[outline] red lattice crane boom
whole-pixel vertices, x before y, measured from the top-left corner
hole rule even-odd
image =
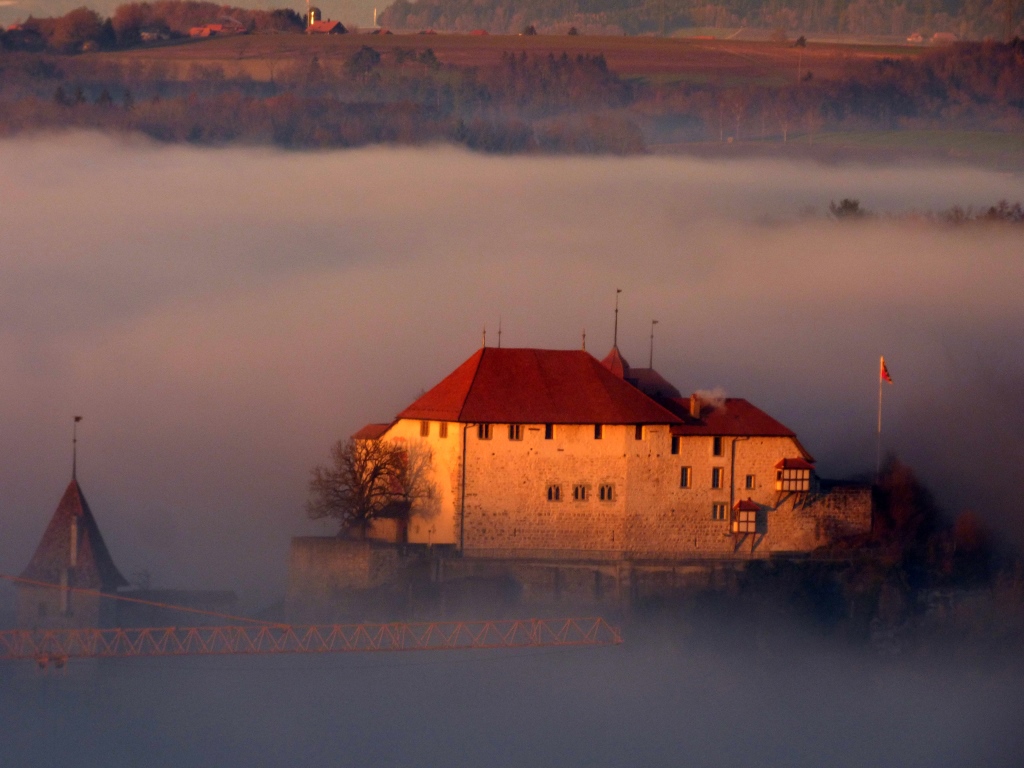
[[[44,669],[50,662],[61,668],[70,659],[174,656],[316,653],[500,649],[615,645],[622,643],[620,632],[600,617],[583,618],[515,619],[480,621],[403,622],[314,625],[293,625],[275,623],[53,584],[0,574],[3,580],[216,617],[235,622],[250,622],[249,626],[239,625],[191,627],[0,629],[0,660],[34,660]]]
[[[61,665],[69,659],[210,655],[318,653],[444,650],[464,650],[613,645],[622,642],[619,632],[600,617],[575,618],[401,623],[374,623],[319,625],[284,625],[166,628],[88,628],[0,631],[0,660],[35,660],[43,666],[51,662]]]

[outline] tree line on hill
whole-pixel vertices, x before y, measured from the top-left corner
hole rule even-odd
[[[141,132],[160,140],[216,144],[239,141],[302,147],[352,146],[381,142],[412,143],[447,141],[494,152],[642,152],[650,142],[815,142],[821,131],[932,128],[1024,132],[1024,42],[963,44],[931,51],[916,57],[854,64],[838,79],[817,79],[808,71],[788,84],[730,83],[714,77],[705,82],[655,82],[619,77],[601,55],[505,53],[497,66],[477,67],[442,63],[427,45],[429,38],[414,38],[409,47],[333,49],[320,58],[306,54],[267,55],[250,66],[266,66],[268,79],[254,79],[251,68],[229,71],[217,63],[179,64],[170,59],[120,60],[114,57],[6,51],[0,55],[0,135],[59,127]]]
[[[156,41],[188,37],[191,29],[209,24],[226,22],[231,31],[251,33],[270,32],[304,32],[304,19],[292,9],[259,10],[235,7],[197,0],[156,0],[156,2],[133,2],[118,6],[110,18],[105,19],[93,10],[83,6],[58,17],[31,17],[5,31],[0,29],[0,48],[16,51],[70,53],[131,47],[146,41]]]
[[[808,32],[862,35],[930,35],[935,32],[953,33],[961,39],[980,40],[989,36],[1005,40],[1024,33],[1020,18],[1015,15],[1016,0],[803,0],[723,0],[714,3],[703,0],[570,0],[555,3],[533,0],[397,0],[379,16],[381,23],[390,27],[416,29],[430,28],[465,31],[482,28],[495,33],[520,33],[531,26],[540,31],[564,32],[571,26],[585,33],[666,34],[681,28],[759,28],[797,35]]]

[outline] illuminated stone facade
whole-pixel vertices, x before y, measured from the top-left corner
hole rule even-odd
[[[842,537],[868,532],[871,522],[870,490],[862,487],[833,488],[823,493],[811,473],[812,460],[793,433],[742,399],[705,403],[689,398],[646,397],[627,376],[619,377],[585,353],[487,349],[479,353],[380,432],[381,439],[399,441],[411,451],[430,454],[429,497],[414,504],[407,531],[408,544],[449,545],[472,557],[582,559],[679,559],[764,557],[772,553],[807,552]],[[781,491],[778,478],[784,467],[798,467],[785,475],[808,478],[788,485],[807,490]]]

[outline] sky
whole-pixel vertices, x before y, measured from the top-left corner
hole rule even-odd
[[[303,516],[310,468],[327,459],[330,445],[369,422],[386,421],[452,370],[502,327],[504,346],[579,348],[585,328],[588,350],[601,358],[611,346],[615,289],[622,288],[619,347],[633,365],[647,365],[650,321],[657,319],[653,364],[685,393],[714,387],[748,399],[796,431],[826,478],[871,473],[875,466],[879,355],[885,355],[895,384],[884,389],[883,447],[911,464],[950,514],[972,508],[1010,536],[1022,538],[1013,478],[1024,460],[1024,419],[1018,400],[1024,378],[1023,237],[1010,227],[960,227],[882,216],[866,222],[834,222],[825,215],[829,202],[851,196],[881,214],[1024,200],[1024,176],[951,165],[834,165],[772,160],[704,160],[680,157],[596,158],[491,157],[440,147],[295,153],[266,149],[198,149],[83,133],[0,141],[0,453],[0,574],[22,571],[71,476],[71,417],[80,414],[78,478],[116,562],[129,579],[146,570],[154,586],[234,589],[255,602],[283,595],[289,537],[335,531]]]

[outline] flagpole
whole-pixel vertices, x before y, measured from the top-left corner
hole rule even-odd
[[[876,450],[876,484],[880,477],[881,447],[882,415],[883,377],[881,374],[883,358],[880,358],[879,374],[878,379],[878,416],[877,427]]]

